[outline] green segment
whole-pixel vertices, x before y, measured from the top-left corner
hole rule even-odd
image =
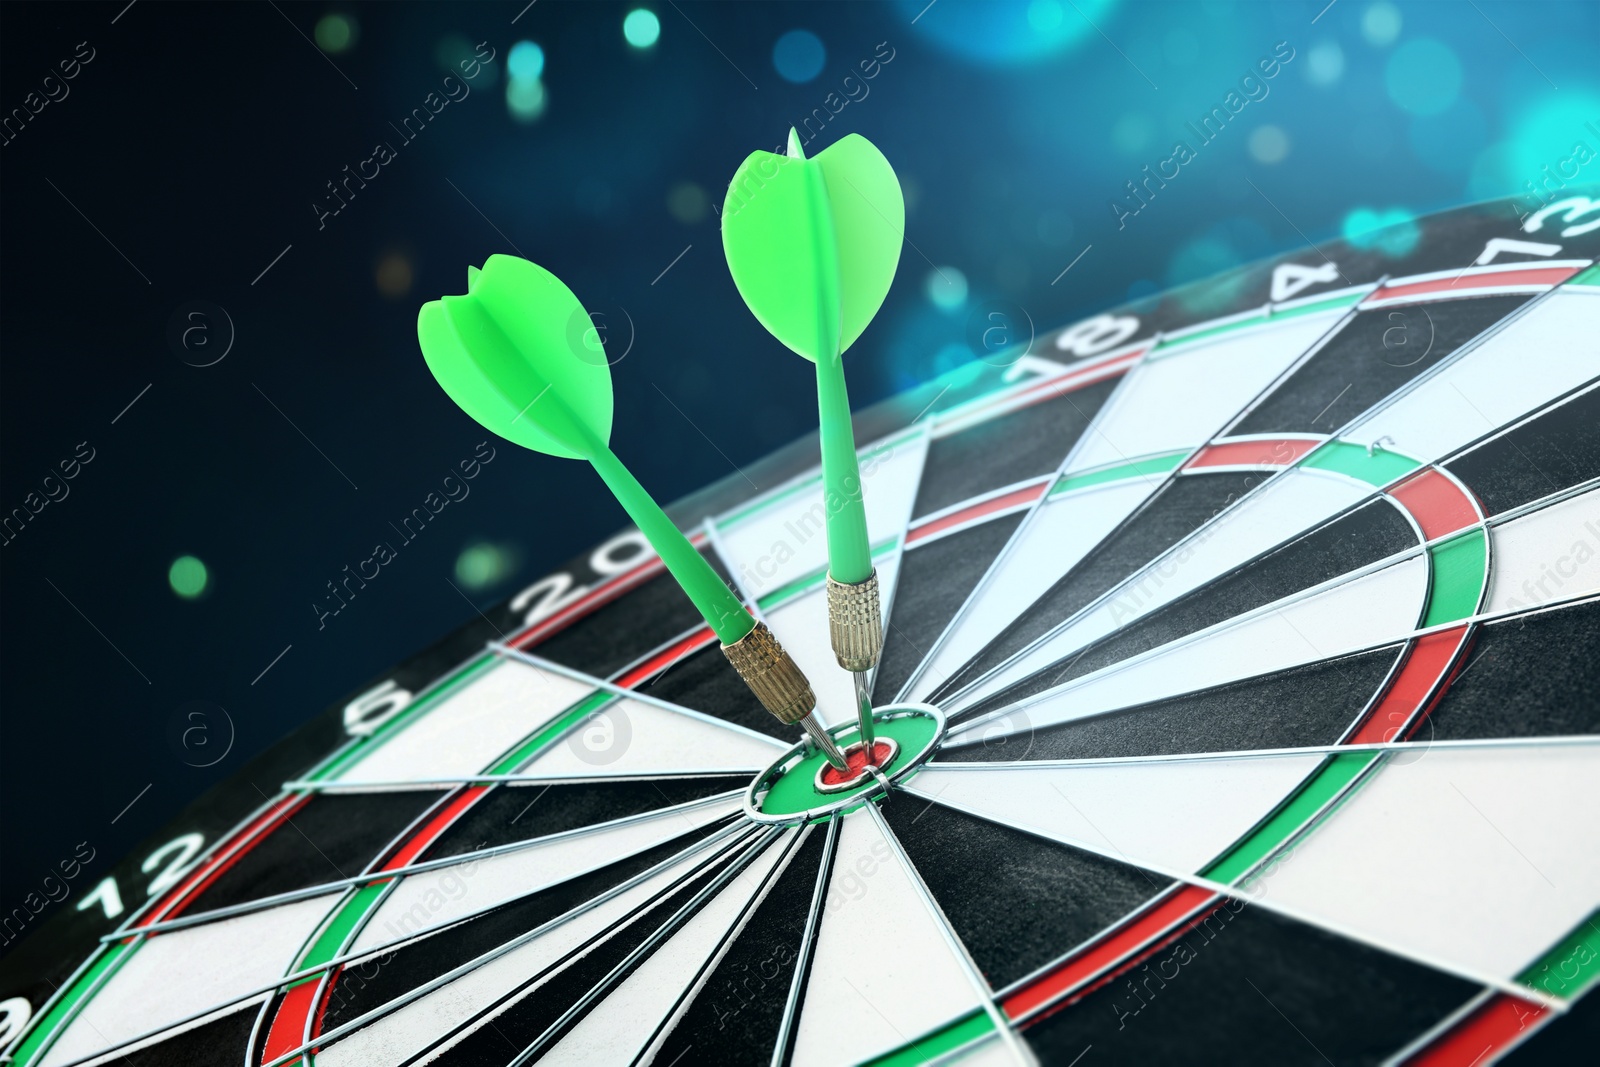
[[[1570,279],[1566,284],[1573,285],[1600,285],[1600,262],[1597,262]]]
[[[829,794],[819,793],[815,788],[815,775],[826,760],[820,752],[814,752],[788,770],[775,782],[761,802],[760,811],[773,815],[789,815],[827,804],[877,788],[877,781],[873,778],[852,790]],[[919,713],[877,722],[876,727],[877,737],[892,737],[900,747],[895,759],[883,771],[890,774],[918,757],[934,739],[937,729],[934,719]],[[851,743],[857,737],[853,731],[839,738],[841,746]]]
[[[472,680],[500,663],[494,655],[485,653],[436,683],[427,694],[385,722],[372,734],[306,776],[310,781],[325,781],[340,774],[352,764],[365,757],[371,750]]]
[[[1333,755],[1319,768],[1290,800],[1251,833],[1201,872],[1203,877],[1219,883],[1233,883],[1283,843],[1356,778],[1379,755],[1373,751]]]
[[[1166,473],[1179,465],[1190,452],[1181,450],[1174,452],[1149,456],[1118,465],[1063,478],[1057,481],[1048,494],[1052,497],[1090,486],[1140,476]]]
[[[532,735],[486,770],[484,774],[493,775],[510,774],[587,717],[618,698],[612,693],[599,691],[579,701],[552,722]]]
[[[981,1010],[955,1023],[930,1033],[889,1053],[866,1062],[865,1067],[910,1067],[928,1062],[994,1031],[994,1022],[987,1012]]]
[[[334,915],[303,954],[294,969],[301,970],[321,965],[339,956],[354,935],[361,922],[377,905],[389,883],[385,881],[362,886],[350,893]],[[300,979],[295,985],[321,980],[319,974]]]
[[[759,498],[719,520],[719,527],[727,529],[757,514],[768,510],[798,495],[815,489],[823,479],[818,475],[800,481],[769,497]],[[869,461],[891,453],[917,435],[921,431],[911,431],[882,442],[861,458]]]
[[[36,1058],[45,1044],[53,1037],[89,994],[108,973],[116,968],[134,947],[136,943],[118,942],[108,946],[89,968],[84,971],[73,985],[42,1018],[36,1020],[29,1035],[16,1050],[13,1062],[17,1067],[28,1067]]]
[[[1427,627],[1468,617],[1476,612],[1484,588],[1486,576],[1487,538],[1483,529],[1474,529],[1429,548],[1432,561],[1432,586],[1423,626]]]
[[[1423,465],[1399,453],[1378,449],[1371,452],[1364,446],[1336,440],[1325,443],[1304,460],[1304,465],[1336,472],[1379,487],[1385,486]]]
[[[1590,915],[1545,955],[1516,978],[1519,983],[1557,997],[1575,999],[1600,977],[1600,910]]]
[[[1343,294],[1300,306],[1274,310],[1269,314],[1257,314],[1209,327],[1203,327],[1178,335],[1163,338],[1152,353],[1152,358],[1159,358],[1172,348],[1241,329],[1351,306],[1360,300],[1368,290],[1353,293]]]
[[[821,586],[828,573],[825,569],[794,580],[758,599],[759,606],[764,610],[768,610],[797,596]],[[874,548],[872,554],[873,559],[880,559],[891,555],[898,544],[897,539],[884,542]]]

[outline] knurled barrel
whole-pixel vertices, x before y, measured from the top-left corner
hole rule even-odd
[[[878,662],[883,642],[878,578],[875,571],[861,583],[847,584],[837,582],[830,576],[827,580],[830,638],[839,665],[846,670],[857,672],[869,670]]]
[[[763,623],[758,622],[754,628],[736,643],[722,646],[722,651],[764,707],[784,724],[798,723],[815,709],[816,698],[804,674]]]

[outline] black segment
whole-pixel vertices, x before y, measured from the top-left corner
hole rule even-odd
[[[1227,436],[1281,433],[1332,433],[1458,349],[1531,299],[1526,295],[1504,295],[1362,310],[1255,408],[1227,431]]]
[[[1365,710],[1396,663],[1401,646],[1390,647],[1309,665],[1115,713],[1048,727],[1028,729],[1025,708],[974,730],[982,743],[944,748],[941,758],[952,761],[1010,761],[1138,756],[1335,744]],[[1015,732],[1000,737],[1001,729]]]
[[[1248,905],[1236,899],[1186,927],[1183,934],[1077,1001],[1022,1031],[1042,1062],[1068,1064],[1091,1044],[1096,1062],[1183,1065],[1251,1064],[1293,1065],[1376,1064],[1408,1044],[1479,991],[1471,983]]]
[[[882,806],[883,815],[992,989],[1001,989],[1045,966],[1123,917],[1172,884],[1171,880],[1128,865],[1078,850],[907,795]]]
[[[1600,388],[1591,390],[1480,446],[1445,465],[1447,470],[1461,480],[1477,497],[1487,514],[1495,515],[1600,475]]]
[[[517,900],[341,971],[329,996],[323,1028],[324,1032],[362,1015],[599,896],[623,882],[668,859],[729,823],[725,820],[709,827],[701,828],[601,868]],[[422,927],[404,925],[403,919],[391,932],[393,941],[401,939]]]
[[[1496,1062],[1504,1067],[1544,1067],[1592,1062],[1600,1048],[1600,998],[1592,989],[1565,1013],[1554,1014],[1528,1038]],[[1525,1012],[1528,1008],[1505,1003],[1498,1009],[1508,1012]]]
[[[991,520],[910,549],[902,557],[874,690],[880,702],[894,698],[921,661],[1020,524],[1021,512]]]
[[[674,1027],[653,1062],[663,1064],[743,1065],[758,1060],[765,1063],[776,1043],[818,877],[828,830],[826,825],[816,825],[797,852]]]
[[[676,580],[664,572],[588,614],[528,650],[540,656],[598,677],[609,678],[667,642],[702,624],[703,620]],[[729,576],[719,557],[707,547],[699,553],[731,588]]]
[[[1143,507],[1030,606],[970,662],[933,695],[934,703],[1005,662],[1233,503],[1271,476],[1272,472],[1209,472],[1174,478],[1163,485]],[[1071,507],[1070,501],[1046,506]]]
[[[191,913],[208,911],[361,874],[406,827],[444,795],[436,790],[402,792],[317,794],[245,853],[186,909]]]
[[[709,864],[698,874],[651,904],[637,919],[577,959],[546,984],[541,985],[487,1025],[476,1030],[433,1062],[450,1067],[503,1067],[536,1041],[637,949],[731,864],[733,856]],[[543,1049],[547,1049],[586,1014],[587,1008],[568,1019],[559,1031],[551,1034]],[[622,981],[630,971],[613,976],[612,983]],[[693,916],[686,914],[680,922]]]
[[[167,1039],[102,1063],[122,1067],[215,1067],[219,1064],[235,1064],[244,1058],[260,1008],[258,1003],[252,1002],[239,1010]]]
[[[1168,604],[1084,650],[1007,688],[985,704],[1013,703],[1061,683],[1085,675],[1343,575],[1419,544],[1415,531],[1399,508],[1384,498],[1369,503]],[[1147,588],[1142,582],[1121,594],[1133,617]],[[1148,581],[1159,582],[1159,576],[1152,575]]]
[[[633,782],[507,786],[493,789],[435,841],[420,858],[431,860],[557,833],[682,804],[748,786],[748,775],[682,779],[657,779]]]
[[[1600,732],[1600,600],[1494,622],[1481,627],[1462,669],[1419,730],[1416,740],[1580,735]]]
[[[638,692],[687,707],[788,742],[798,739],[799,729],[782,723],[764,709],[728,661],[719,647],[712,646],[690,655],[637,688]]]
[[[918,518],[957,504],[993,490],[1056,471],[1120,379],[1120,375],[995,418],[949,436],[931,441],[912,514]]]

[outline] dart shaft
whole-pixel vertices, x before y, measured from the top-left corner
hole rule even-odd
[[[864,500],[842,360],[836,357],[817,361],[817,381],[826,529],[829,558],[829,574],[838,582],[852,584],[865,581],[873,571],[864,506]]]
[[[591,456],[591,463],[661,559],[723,645],[732,645],[749,633],[755,625],[754,619],[701,555],[609,448],[602,444]]]

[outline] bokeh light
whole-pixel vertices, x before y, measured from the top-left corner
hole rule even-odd
[[[1364,10],[1361,20],[1361,32],[1367,42],[1377,47],[1387,47],[1399,38],[1403,23],[1400,11],[1394,4],[1381,0],[1372,4]]]
[[[686,225],[693,225],[704,221],[709,213],[709,198],[705,189],[693,182],[681,182],[671,188],[668,193],[667,200],[668,211],[675,220]]]
[[[1247,142],[1249,154],[1258,162],[1265,164],[1277,164],[1288,156],[1290,148],[1290,140],[1286,132],[1280,127],[1268,123],[1252,131]]]
[[[925,283],[925,290],[930,301],[937,307],[945,311],[953,311],[965,305],[968,294],[968,282],[964,273],[953,266],[937,267],[928,274]]]
[[[1430,38],[1417,38],[1402,44],[1391,56],[1385,68],[1385,83],[1391,101],[1413,115],[1434,115],[1447,109],[1455,100],[1461,88],[1463,73],[1460,61],[1448,46]]]
[[[464,588],[471,591],[479,591],[492,587],[516,572],[519,566],[519,555],[513,547],[485,541],[479,541],[468,545],[459,553],[454,566],[455,580]]]
[[[623,34],[628,44],[635,48],[642,49],[650,48],[656,44],[660,35],[660,25],[658,17],[649,9],[639,8],[629,12],[623,20]]]
[[[506,88],[506,100],[508,109],[513,117],[520,122],[529,123],[536,121],[545,111],[547,101],[545,89],[541,80],[512,78],[508,80]]]
[[[1375,250],[1389,257],[1405,256],[1415,247],[1420,236],[1420,231],[1413,213],[1402,207],[1393,207],[1380,210],[1359,206],[1344,217],[1341,234],[1354,248]]]
[[[395,250],[384,253],[377,262],[374,274],[376,287],[381,294],[390,299],[399,299],[405,297],[410,291],[414,281],[414,268],[409,256],[403,252]]]
[[[1304,70],[1305,77],[1310,84],[1321,87],[1330,86],[1337,83],[1343,75],[1345,64],[1344,53],[1338,42],[1330,40],[1320,42],[1312,46],[1307,52]]]
[[[339,54],[349,50],[355,44],[358,33],[357,23],[352,16],[338,13],[331,13],[320,18],[314,28],[313,35],[319,48],[330,54]]]
[[[1059,27],[1064,18],[1064,12],[1058,0],[1030,0],[1027,11],[1027,19],[1030,27],[1039,32],[1049,32]]]
[[[195,599],[202,595],[207,588],[209,579],[207,568],[201,560],[191,555],[185,555],[175,559],[169,568],[168,577],[170,587],[182,599]]]
[[[1062,0],[979,0],[975,2],[940,4],[931,10],[927,0],[897,0],[896,7],[914,32],[949,53],[974,62],[1005,65],[1041,60],[1096,35],[1095,25],[1105,27],[1117,0],[1074,0],[1070,5]]]
[[[826,59],[826,51],[822,42],[815,34],[803,29],[796,29],[783,34],[773,46],[773,64],[779,75],[789,82],[800,84],[813,80],[823,69]]]
[[[465,79],[468,71],[477,71],[469,81],[474,90],[492,88],[499,81],[499,64],[494,61],[485,62],[479,59],[475,47],[460,33],[450,33],[439,39],[434,47],[433,58],[440,68],[459,79]]]
[[[514,79],[529,80],[536,80],[541,77],[545,63],[544,51],[538,44],[529,40],[522,40],[513,45],[508,53],[506,62],[509,75]]]

